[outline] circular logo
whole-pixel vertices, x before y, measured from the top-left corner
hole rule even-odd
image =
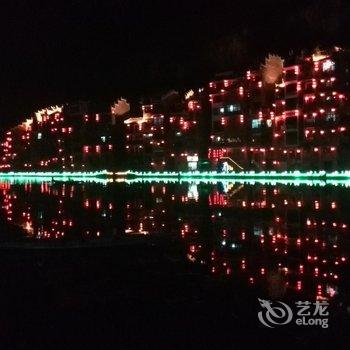
[[[286,304],[282,302],[278,301],[278,305],[273,306],[271,301],[268,300],[258,299],[261,306],[264,310],[259,312],[258,315],[259,321],[265,326],[270,328],[274,328],[274,326],[283,325],[288,324],[292,319],[293,313],[290,307]]]

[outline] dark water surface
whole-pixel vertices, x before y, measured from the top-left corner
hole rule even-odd
[[[308,346],[329,341],[332,346],[348,344],[350,301],[349,255],[350,251],[350,188],[341,186],[217,183],[80,183],[19,183],[1,182],[1,219],[0,256],[1,292],[0,336],[11,344],[14,340],[23,347],[35,344],[49,346],[57,343],[62,347],[79,343],[118,343],[126,347],[153,348],[151,344],[161,342],[164,348],[236,348],[251,341],[260,347],[270,348],[288,337],[291,343]],[[291,305],[296,301],[329,302],[329,329],[313,326],[296,327],[290,324],[268,329],[259,322],[257,315],[261,309],[257,298],[282,301]],[[253,332],[257,337],[245,337]]]

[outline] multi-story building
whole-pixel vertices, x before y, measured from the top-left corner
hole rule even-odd
[[[349,85],[350,81],[349,72],[350,57],[348,52],[336,47],[327,51],[317,51],[309,56],[297,57],[292,64],[284,65],[284,61],[277,56],[270,56],[258,71],[247,71],[244,77],[232,79],[227,78],[212,82],[209,85],[212,108],[212,124],[211,145],[207,156],[215,163],[225,160],[235,168],[253,169],[257,170],[270,169],[282,170],[289,169],[316,169],[325,170],[349,168],[350,164],[348,155],[350,151],[349,139]]]
[[[132,117],[124,121],[127,127],[126,136],[126,147],[127,156],[130,168],[144,170],[185,170],[189,169],[196,170],[198,166],[198,161],[203,152],[207,147],[205,131],[203,133],[203,120],[200,119],[206,111],[204,92],[201,88],[196,94],[192,90],[186,94],[185,98],[182,98],[179,93],[172,91],[163,96],[159,99],[146,104],[142,104],[142,117]],[[206,131],[210,130],[206,127]]]
[[[107,167],[113,168],[119,164],[117,155],[121,147],[118,131],[123,124],[118,121],[118,109],[115,114],[108,112],[96,114],[87,102],[79,102],[62,106],[54,106],[40,110],[25,122],[13,128],[7,132],[5,140],[2,144],[2,167],[6,169],[25,170],[64,170],[68,171],[81,170],[103,169]],[[119,107],[115,104],[114,108]]]
[[[242,170],[335,170],[350,169],[350,74],[350,55],[348,51],[335,47],[325,51],[317,50],[313,53],[284,60],[278,56],[270,55],[259,69],[246,71],[243,77],[235,77],[231,74],[220,75],[206,87],[182,95],[174,90],[160,97],[142,101],[142,108],[130,114],[130,105],[124,100],[120,100],[108,112],[100,113],[86,103],[80,102],[74,105],[57,106],[41,110],[21,124],[8,131],[2,144],[1,168],[19,170],[79,170],[102,169],[169,170],[205,169],[211,166],[204,161],[209,159],[212,168]]]

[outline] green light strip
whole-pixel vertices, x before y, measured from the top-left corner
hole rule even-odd
[[[302,172],[298,171],[288,172],[278,172],[274,171],[268,172],[256,172],[252,171],[248,172],[233,172],[229,173],[207,172],[140,172],[130,171],[126,173],[130,176],[133,176],[137,178],[181,178],[204,179],[289,179],[293,180],[304,179],[317,180],[315,179],[324,180],[329,179],[350,180],[350,171],[345,171],[339,172],[337,171],[328,173],[324,171],[314,171]]]
[[[210,172],[201,172],[197,171],[193,172],[139,172],[135,171],[117,172],[108,172],[106,169],[101,171],[89,172],[17,172],[13,171],[0,173],[0,178],[18,178],[23,177],[28,178],[32,177],[39,178],[64,178],[68,179],[101,178],[126,178],[131,179],[135,178],[172,179],[176,180],[183,179],[201,179],[226,180],[245,179],[288,180],[318,180],[322,181],[331,180],[350,180],[350,171],[335,172],[315,171],[302,172],[298,171],[288,172],[278,172],[274,171],[266,172],[253,172],[255,171],[243,172],[219,173],[214,171]]]
[[[4,173],[0,173],[0,177],[3,178],[10,178],[17,177],[15,178],[23,177],[28,178],[32,177],[41,178],[77,178],[106,177],[112,174],[113,173],[108,173],[106,169],[101,171],[89,172],[15,172],[13,171]]]
[[[9,177],[9,176],[4,177],[0,176],[0,182],[7,182],[11,184],[34,183],[41,183],[46,182],[51,183],[57,181],[58,183],[67,182],[86,182],[97,183],[105,185],[109,182],[114,180],[110,179],[106,179],[94,177],[61,177],[63,176],[57,177],[53,177],[37,176],[39,177],[31,176],[26,177],[24,176],[13,176]]]
[[[285,185],[300,186],[302,185],[323,187],[327,185],[337,186],[350,187],[350,180],[339,180],[299,179],[268,179],[264,178],[246,179],[225,179],[203,178],[175,178],[148,177],[144,178],[125,179],[124,181],[130,184],[137,183],[150,183],[155,182],[169,184],[183,183],[204,184],[211,184],[215,185],[219,183],[228,184],[240,184],[253,185],[257,184],[268,185]]]
[[[103,170],[99,172],[87,172],[83,173],[79,172],[72,173],[68,172],[60,173],[49,172],[27,173],[22,172],[0,173],[0,181],[5,181],[13,184],[17,183],[44,182],[65,182],[69,181],[82,182],[91,182],[105,185],[110,182],[143,183],[157,182],[170,183],[199,183],[215,184],[219,182],[226,183],[234,183],[252,185],[257,183],[271,185],[278,185],[276,184],[297,186],[301,185],[314,186],[323,186],[328,185],[337,186],[350,187],[350,172],[338,173],[313,173],[313,177],[308,173],[299,174],[295,177],[295,172],[291,173],[264,173],[264,177],[261,173],[238,173],[240,176],[235,173],[226,174],[209,172],[203,173],[172,173],[150,172],[146,173],[136,172],[127,172],[111,173]],[[111,175],[117,175],[113,179]]]

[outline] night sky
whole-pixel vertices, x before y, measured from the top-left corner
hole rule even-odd
[[[1,129],[15,124],[36,109],[50,105],[82,99],[107,103],[120,96],[135,99],[172,88],[181,89],[205,83],[220,71],[231,70],[239,74],[248,68],[257,67],[269,52],[287,56],[290,50],[297,54],[300,50],[331,45],[350,46],[350,2],[345,0],[273,1],[209,1],[181,1],[135,0],[93,1],[59,1],[12,0],[1,2],[0,17],[0,81],[1,85],[0,106]]]

